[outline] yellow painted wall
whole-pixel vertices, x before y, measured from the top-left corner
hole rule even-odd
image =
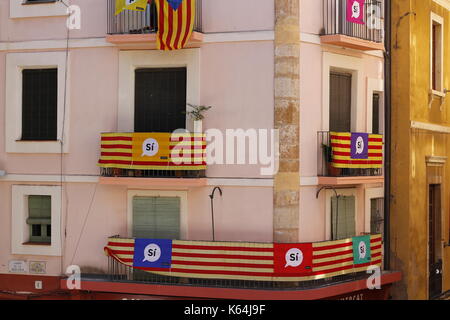
[[[450,92],[444,102],[439,98],[430,99],[430,47],[431,15],[432,11],[445,19],[444,26],[444,87],[450,89],[450,11],[436,4],[433,0],[392,0],[392,140],[391,221],[391,269],[403,271],[403,281],[394,286],[392,293],[396,299],[428,299],[428,213],[427,156],[445,156],[449,159],[444,167],[443,198],[443,238],[448,244],[450,228],[448,200],[450,197],[447,179],[450,175],[450,134],[444,134],[426,130],[411,129],[411,121],[450,127]],[[443,292],[450,290],[450,247],[444,249],[444,279]]]

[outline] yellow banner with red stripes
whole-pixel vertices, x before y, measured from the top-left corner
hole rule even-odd
[[[340,132],[330,132],[330,142],[332,150],[332,166],[336,168],[343,168],[378,169],[383,167],[383,136],[376,134]]]
[[[101,155],[98,166],[105,168],[113,168],[143,170],[206,170],[206,136],[203,134],[197,134],[183,133],[179,134],[163,133],[103,133],[101,139]]]

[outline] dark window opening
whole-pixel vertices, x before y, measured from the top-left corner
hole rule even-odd
[[[149,69],[137,69],[135,73],[135,132],[173,132],[174,130],[186,127],[186,114],[187,72],[186,68]]]
[[[375,134],[380,134],[380,96],[378,93],[374,93],[376,94],[373,94],[373,101],[372,120],[372,133]]]
[[[57,69],[27,69],[22,71],[23,78],[22,97],[22,140],[57,140]]]
[[[329,127],[331,132],[351,132],[351,107],[352,79],[352,75],[346,73],[330,72],[330,110]]]

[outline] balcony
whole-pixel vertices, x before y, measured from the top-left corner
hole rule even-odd
[[[381,268],[383,259],[382,238],[380,234],[364,236],[369,253],[364,261],[360,261],[359,251],[355,253],[353,243],[357,238],[360,245],[361,237],[312,243],[292,244],[230,242],[185,241],[177,240],[151,240],[115,237],[110,237],[104,251],[108,257],[108,270],[105,281],[121,283],[132,283],[205,287],[250,289],[257,290],[272,290],[277,289],[308,290],[323,286],[335,285],[339,283],[367,279],[367,268],[377,266]],[[142,262],[141,249],[146,247],[156,241],[162,250],[158,261],[150,263]],[[286,267],[285,255],[292,248],[301,248],[303,256],[303,262],[295,267]]]
[[[356,133],[318,132],[318,176],[320,185],[344,185],[374,183],[380,183],[384,182],[383,171],[383,136],[375,134]]]
[[[323,29],[321,35],[321,43],[328,44],[364,51],[377,50],[384,50],[384,1],[370,0],[366,0],[362,15],[362,24],[352,22],[347,19],[347,0],[323,0]]]
[[[156,40],[156,34],[158,30],[158,19],[155,1],[148,4],[145,12],[141,12],[130,10],[125,10],[116,16],[115,13],[115,6],[116,0],[107,0],[107,41],[116,44],[134,44],[138,43],[145,44],[154,43]],[[190,43],[203,41],[202,30],[202,0],[196,0],[196,11],[193,32],[190,41]]]
[[[102,133],[101,138],[101,155],[98,164],[100,168],[103,183],[122,184],[128,179],[137,182],[143,178],[155,178],[162,184],[173,183],[167,179],[183,178],[185,186],[194,186],[205,183],[206,158],[206,136],[203,134],[179,133],[158,133]]]

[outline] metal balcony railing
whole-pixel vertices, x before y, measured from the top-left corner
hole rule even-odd
[[[318,177],[342,177],[377,176],[383,176],[383,144],[381,135],[369,135],[369,148],[367,160],[361,159],[352,159],[351,153],[351,133],[318,132],[318,153],[317,157],[318,161]],[[345,142],[339,142],[334,135],[340,135]]]
[[[145,12],[141,12],[129,10],[125,10],[116,16],[115,13],[115,6],[116,0],[107,0],[107,33],[111,35],[122,34],[135,34],[156,33],[158,29],[158,21],[155,2],[152,1],[150,5],[149,3]],[[194,27],[194,31],[198,32],[202,32],[202,0],[196,0],[196,11]]]
[[[376,0],[366,0],[363,12],[363,18],[364,24],[359,24],[351,22],[347,20],[347,0],[323,0],[323,26],[322,35],[344,35],[378,43],[382,43],[384,40],[384,0],[380,1]]]

